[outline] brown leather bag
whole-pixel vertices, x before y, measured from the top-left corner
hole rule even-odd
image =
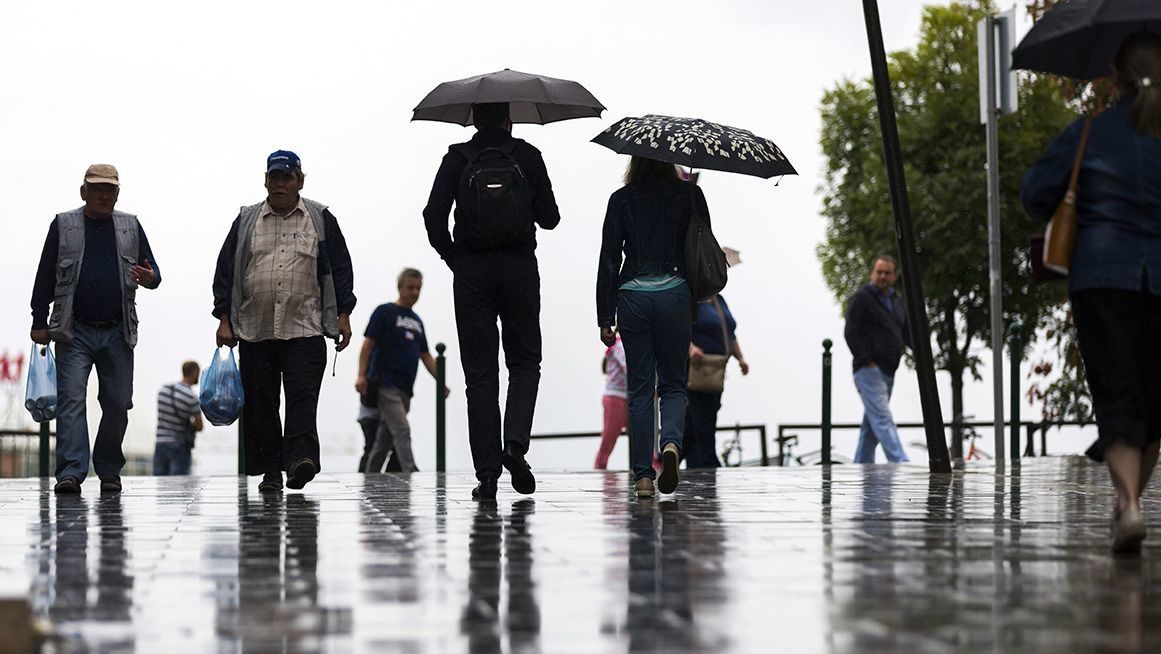
[[[1078,229],[1077,195],[1078,191],[1078,180],[1092,117],[1085,120],[1067,190],[1047,226],[1039,252],[1037,252],[1037,242],[1033,239],[1031,257],[1033,269],[1033,277],[1037,282],[1067,277],[1075,249]]]
[[[730,357],[730,342],[727,324],[724,313],[715,295],[710,301],[718,313],[721,323],[726,351],[725,355],[705,354],[701,359],[691,359],[687,386],[688,390],[696,392],[713,393],[723,393],[726,368]]]

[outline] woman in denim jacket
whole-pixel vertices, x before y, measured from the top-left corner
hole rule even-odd
[[[611,195],[605,219],[596,288],[598,326],[606,346],[615,343],[614,324],[622,337],[627,360],[631,464],[638,497],[653,497],[655,477],[659,492],[673,493],[677,486],[687,398],[688,359],[693,311],[691,292],[685,278],[684,247],[693,201],[698,203],[700,214],[709,223],[708,208],[700,188],[680,180],[675,165],[633,156],[624,177],[625,185]],[[662,470],[659,478],[653,467],[653,400],[655,393],[660,397]]]
[[[1069,291],[1080,347],[1099,431],[1098,441],[1086,452],[1093,460],[1107,462],[1118,497],[1113,519],[1111,546],[1115,552],[1139,552],[1146,531],[1138,500],[1156,464],[1161,443],[1161,36],[1143,33],[1128,38],[1120,48],[1114,64],[1119,100],[1092,121],[1079,175],[1077,244],[1070,268]],[[1065,194],[1084,123],[1084,119],[1074,122],[1051,145],[1022,181],[1021,198],[1030,216],[1047,221]]]

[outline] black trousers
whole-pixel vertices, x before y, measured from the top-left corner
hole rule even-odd
[[[371,454],[378,432],[380,422],[374,419],[358,420],[365,439],[364,447],[359,464],[358,472],[366,471],[366,463]],[[383,456],[377,457],[378,461],[372,460],[372,472],[401,472],[402,468],[392,449],[389,458]],[[383,468],[383,458],[388,458],[385,470]]]
[[[716,453],[716,429],[717,415],[721,405],[721,393],[711,393],[688,391],[687,396],[683,452],[687,468],[713,468],[721,466]]]
[[[504,443],[514,443],[527,452],[539,384],[542,344],[539,320],[540,308],[540,281],[535,253],[487,252],[457,255],[454,261],[454,300],[461,361],[465,375],[469,439],[477,477],[500,474]],[[499,348],[502,342],[509,379],[502,435],[499,403]],[[502,336],[497,329],[497,318],[502,326]]]
[[[245,469],[249,476],[284,470],[303,458],[312,459],[320,468],[317,422],[317,409],[321,384],[326,365],[326,344],[323,335],[305,338],[251,342],[242,341],[239,345],[240,360],[239,365],[245,399],[242,419],[245,445]],[[280,419],[280,394],[284,390],[287,402],[285,431]]]

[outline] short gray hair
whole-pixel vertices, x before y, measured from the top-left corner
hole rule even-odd
[[[401,288],[406,278],[416,278],[422,281],[423,277],[422,273],[418,269],[412,268],[404,268],[399,275],[397,279],[397,288]]]
[[[885,261],[891,263],[895,272],[899,273],[899,264],[894,256],[887,254],[878,254],[872,261],[871,270],[874,270],[875,265],[880,261]]]

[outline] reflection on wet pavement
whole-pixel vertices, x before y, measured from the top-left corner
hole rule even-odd
[[[638,502],[622,473],[541,473],[536,496],[522,498],[505,488],[496,503],[477,504],[468,499],[474,480],[469,474],[322,475],[303,492],[265,498],[256,492],[256,481],[231,478],[127,478],[124,495],[100,497],[89,483],[81,497],[53,497],[41,480],[4,480],[0,490],[0,590],[26,594],[33,613],[49,627],[43,651],[381,652],[716,652],[729,651],[876,652],[1039,651],[1055,653],[1161,651],[1161,520],[1150,524],[1156,535],[1140,560],[1115,559],[1105,550],[1111,497],[1105,470],[1076,458],[1027,460],[1019,472],[996,476],[990,466],[934,477],[921,467],[899,466],[727,470],[687,473],[675,497]],[[1146,493],[1146,512],[1161,515],[1161,503]]]

